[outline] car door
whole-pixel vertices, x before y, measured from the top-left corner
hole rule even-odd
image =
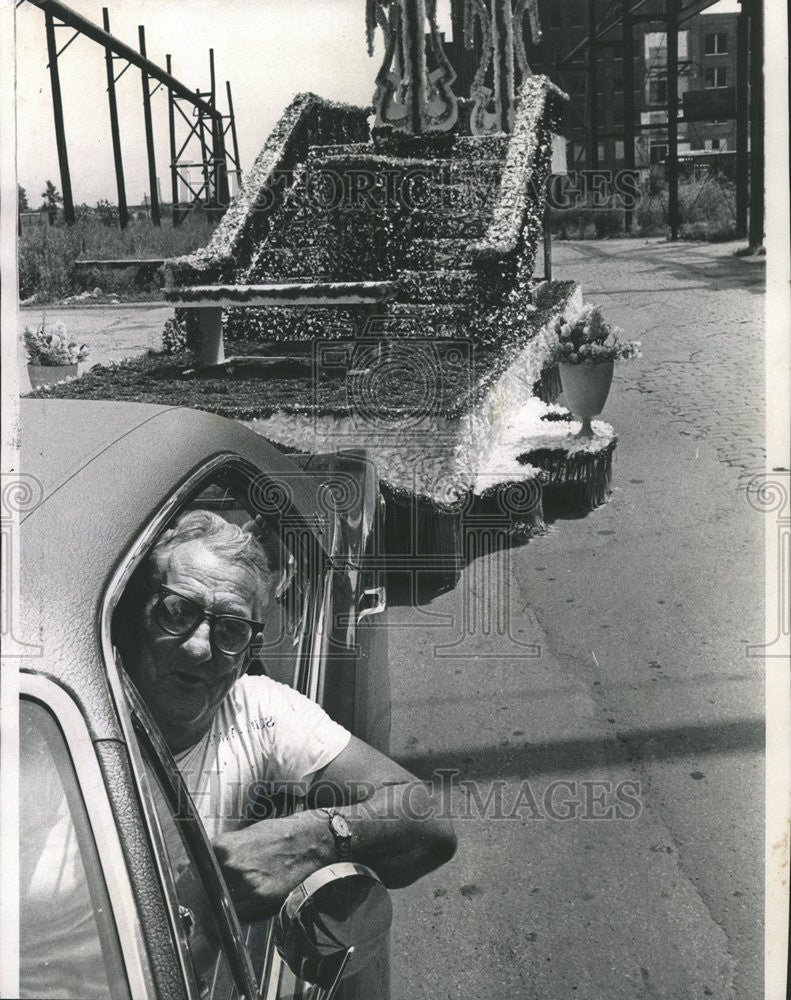
[[[119,639],[124,623],[134,619],[134,574],[156,538],[186,510],[208,509],[258,535],[276,569],[277,587],[261,641],[255,649],[252,672],[264,672],[328,707],[337,720],[353,730],[355,722],[355,669],[344,670],[356,652],[355,627],[360,578],[349,576],[349,566],[334,560],[321,541],[339,537],[339,517],[349,514],[317,503],[312,518],[295,509],[292,498],[317,478],[296,466],[292,482],[281,473],[276,482],[239,455],[214,458],[189,478],[161,509],[118,570],[108,592],[107,609],[111,638]],[[166,859],[163,875],[178,915],[177,930],[186,968],[201,996],[211,997],[230,980],[231,960],[222,954],[222,942],[235,953],[243,943],[251,958],[260,995],[268,999],[324,995],[292,975],[276,950],[271,921],[245,927],[240,940],[224,887],[218,884],[213,854],[206,838],[195,833],[195,809],[185,821],[178,808],[186,793],[169,752],[131,686],[127,682],[138,759],[136,767],[158,852]],[[225,921],[216,912],[212,919],[202,886],[211,885],[210,895],[221,897]],[[298,799],[276,804],[281,812],[302,807]]]

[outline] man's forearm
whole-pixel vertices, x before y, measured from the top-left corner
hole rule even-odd
[[[388,785],[378,789],[370,798],[354,804],[340,807],[337,811],[343,815],[351,829],[351,860],[370,866],[390,889],[408,885],[450,859],[456,850],[456,839],[450,819],[443,818],[432,795],[422,781],[413,783]]]
[[[282,818],[261,821],[239,831],[222,835],[215,840],[215,849],[240,918],[247,920],[260,919],[275,912],[290,891],[313,871],[338,860],[337,847],[325,812],[311,809]],[[363,801],[337,808],[351,829],[351,860],[370,866],[389,888],[406,886],[449,859],[455,851],[456,841],[451,822],[440,817],[432,796],[421,782],[388,785],[379,788]]]

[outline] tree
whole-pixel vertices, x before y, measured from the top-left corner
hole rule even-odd
[[[107,226],[117,226],[119,219],[118,211],[117,207],[104,199],[97,202],[95,210],[96,214],[101,222]]]
[[[30,207],[25,189],[20,185],[18,183],[18,212],[28,211]]]
[[[50,225],[53,225],[56,219],[58,206],[63,200],[62,196],[51,181],[47,179],[45,190],[41,193],[44,200],[42,207],[48,212]]]

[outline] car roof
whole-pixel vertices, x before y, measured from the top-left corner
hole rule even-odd
[[[211,457],[225,453],[243,455],[274,480],[287,482],[295,513],[311,526],[320,479],[306,472],[264,438],[234,421],[195,410],[130,403],[36,399],[20,401],[21,485],[29,501],[20,516],[20,574],[22,609],[19,640],[31,649],[27,668],[49,675],[69,691],[81,707],[95,739],[122,738],[101,665],[100,609],[106,587],[130,546],[173,490]]]
[[[165,406],[129,403],[121,405],[112,401],[77,402],[70,400],[25,399],[20,401],[20,436],[23,452],[24,474],[35,478],[42,486],[41,501],[49,496],[56,488],[98,454],[119,439],[170,408]]]

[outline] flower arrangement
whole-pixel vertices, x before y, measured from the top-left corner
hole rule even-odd
[[[600,306],[587,304],[573,317],[561,316],[555,321],[554,329],[558,339],[555,349],[554,361],[574,364],[595,363],[618,360],[630,360],[641,356],[641,343],[637,341],[627,341],[623,339],[623,330],[604,321]]]
[[[80,363],[88,357],[88,348],[86,344],[79,345],[67,335],[65,324],[58,321],[48,333],[46,326],[46,319],[42,318],[41,322],[33,332],[27,326],[23,334],[25,347],[27,352],[27,359],[30,364],[50,367]]]

